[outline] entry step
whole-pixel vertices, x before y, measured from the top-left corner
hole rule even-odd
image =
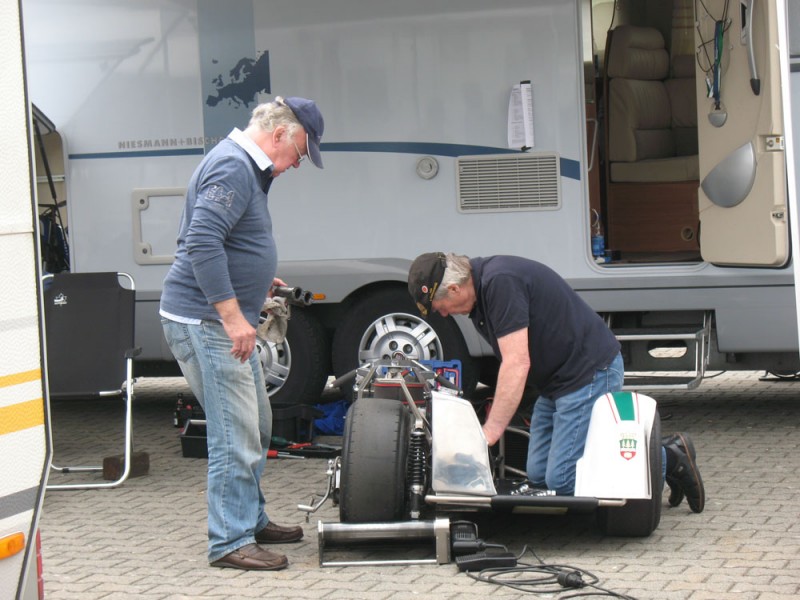
[[[674,327],[644,328],[630,328],[612,329],[612,331],[619,341],[651,341],[690,340],[701,340],[706,332],[706,328],[701,328],[696,331],[694,327],[688,330],[685,328]]]
[[[684,345],[695,359],[694,372],[688,375],[672,373],[668,367],[663,372],[657,367],[652,371],[626,373],[623,389],[631,391],[660,390],[691,390],[697,388],[703,380],[709,357],[711,328],[711,312],[705,312],[702,325],[698,324],[669,325],[649,327],[617,328],[613,327],[611,314],[606,319],[607,324],[620,342],[653,342],[655,347],[661,343],[667,348],[673,345],[668,342],[676,342],[675,347]],[[666,355],[665,359],[672,358]]]
[[[703,378],[698,378],[696,374],[692,374],[685,376],[661,375],[648,374],[644,375],[632,375],[626,372],[624,382],[624,390],[635,391],[661,389],[682,389],[691,390],[697,388],[701,382]]]

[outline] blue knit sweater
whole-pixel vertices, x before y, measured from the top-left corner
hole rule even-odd
[[[184,210],[180,221],[175,260],[164,281],[160,310],[182,318],[208,320],[221,318],[212,304],[236,297],[244,317],[255,327],[258,323],[258,317],[277,269],[277,253],[268,206],[267,195],[255,173],[254,166],[246,150],[229,137],[223,140],[206,155],[194,173],[189,183]]]

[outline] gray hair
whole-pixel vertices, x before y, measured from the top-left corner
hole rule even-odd
[[[452,253],[446,253],[446,268],[441,283],[434,296],[437,300],[444,298],[448,292],[448,286],[453,285],[464,285],[472,276],[471,266],[469,262],[469,257]]]
[[[270,132],[275,130],[275,128],[282,125],[286,127],[290,136],[293,136],[302,127],[291,108],[285,104],[284,99],[280,96],[276,96],[274,101],[260,104],[253,110],[248,127],[256,127],[264,131]]]

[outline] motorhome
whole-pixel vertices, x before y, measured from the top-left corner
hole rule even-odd
[[[2,107],[3,135],[3,150],[0,154],[0,167],[4,180],[4,192],[0,198],[3,217],[0,227],[0,301],[2,308],[0,315],[0,600],[30,600],[43,598],[41,547],[38,526],[50,462],[49,417],[43,373],[43,331],[40,306],[36,205],[34,199],[32,134],[24,82],[25,78],[21,36],[21,17],[18,2],[7,2],[0,5],[0,36],[4,41],[4,52],[0,61],[0,74],[4,83]]]
[[[375,358],[460,359],[463,388],[491,379],[497,361],[466,319],[421,318],[408,297],[405,283],[409,261],[422,252],[441,250],[470,255],[513,254],[537,259],[558,271],[605,320],[623,342],[630,387],[696,386],[708,369],[747,369],[794,375],[799,369],[792,217],[796,191],[792,120],[800,95],[800,8],[786,0],[459,0],[384,2],[360,0],[70,0],[22,0],[29,98],[58,128],[42,140],[50,168],[39,167],[40,203],[60,208],[69,243],[69,265],[73,271],[125,271],[136,279],[141,373],[172,362],[157,319],[161,284],[172,257],[185,186],[204,153],[234,127],[244,127],[253,107],[278,95],[314,98],[327,122],[322,147],[326,169],[286,173],[270,190],[270,206],[279,253],[279,277],[316,295],[313,306],[293,310],[286,343],[259,345],[271,393],[282,402],[314,402],[327,377]]]

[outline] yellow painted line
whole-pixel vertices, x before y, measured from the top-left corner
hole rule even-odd
[[[38,398],[33,400],[22,402],[6,407],[0,408],[0,435],[11,433],[43,425],[44,423],[44,407],[42,398]]]
[[[26,371],[4,376],[0,376],[0,387],[6,387],[37,380],[37,379],[41,379],[41,369],[33,369],[35,370]]]

